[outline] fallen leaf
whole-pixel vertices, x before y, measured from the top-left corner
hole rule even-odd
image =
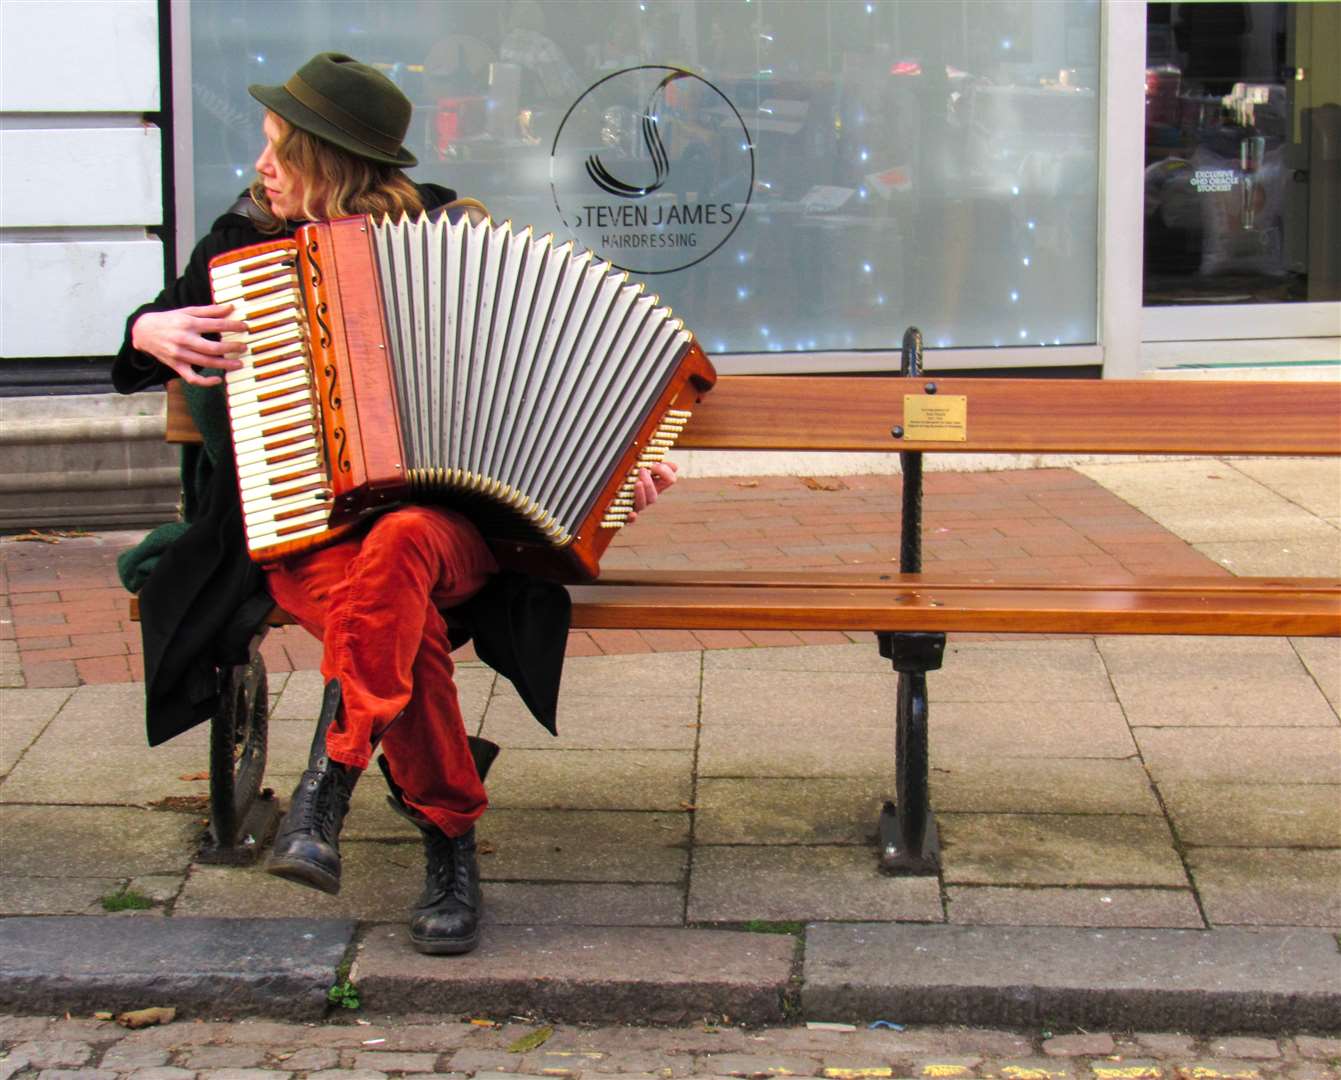
[[[496,852],[494,845],[486,841],[480,841],[477,846],[477,852],[481,855],[488,855]]]
[[[56,544],[60,542],[59,538],[48,533],[41,532],[36,530],[30,530],[29,532],[13,536],[12,540],[16,542],[40,542],[50,544]]]
[[[183,781],[207,781],[210,777],[210,773],[207,771],[179,775],[179,779]]]
[[[114,1019],[114,1013],[105,1011],[100,1011],[94,1013],[94,1019],[101,1021],[110,1021]]]
[[[133,1029],[170,1023],[175,1019],[176,1011],[174,1007],[152,1007],[143,1009],[124,1012],[116,1016],[116,1022],[122,1026]]]
[[[545,1026],[515,1040],[506,1050],[510,1053],[525,1053],[533,1050],[544,1044],[554,1033],[553,1027]]]
[[[743,488],[755,488],[759,486],[759,482],[756,480],[747,480],[743,481],[738,481],[736,486]]]
[[[495,1029],[501,1028],[501,1024],[495,1021],[485,1018],[470,1018],[469,1023],[474,1026]]]
[[[828,479],[822,479],[811,477],[800,477],[802,482],[809,490],[828,491],[846,490],[847,486],[842,480],[834,478]]]
[[[686,801],[680,801],[678,805],[682,811],[691,812],[697,809],[696,804],[693,804]]]

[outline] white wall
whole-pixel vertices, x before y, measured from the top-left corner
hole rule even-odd
[[[160,108],[157,4],[152,0],[3,0],[0,4],[0,287],[0,356],[12,358],[109,355],[118,349],[129,309],[162,287],[162,243],[144,229],[162,222],[161,135],[142,115]]]

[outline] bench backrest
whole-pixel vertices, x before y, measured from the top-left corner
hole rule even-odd
[[[1341,455],[1341,382],[1283,382],[1184,380],[1100,380],[807,375],[803,376],[724,376],[698,406],[677,444],[687,449],[1069,453],[1127,454],[1134,453]],[[911,438],[914,426],[905,415],[906,400],[934,397],[949,409],[964,397],[963,421],[946,425],[947,440]],[[167,440],[179,443],[200,441],[176,380],[168,386]],[[894,428],[908,429],[901,438],[892,434]]]

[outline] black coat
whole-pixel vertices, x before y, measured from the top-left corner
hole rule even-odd
[[[248,646],[272,605],[261,570],[246,554],[235,472],[220,388],[190,390],[187,398],[207,443],[204,448],[187,448],[183,471],[186,528],[159,551],[139,592],[145,661],[147,734],[150,745],[158,744],[211,717],[220,705],[221,669],[247,661]],[[560,586],[510,574],[499,574],[469,603],[447,614],[456,645],[474,636],[479,657],[510,679],[537,718],[553,732],[569,611],[567,592]],[[248,215],[245,197],[217,220],[192,253],[185,273],[127,319],[125,341],[113,364],[112,381],[119,393],[131,393],[175,378],[170,369],[131,346],[130,328],[142,313],[211,303],[207,263],[218,254],[276,238],[260,232]],[[418,186],[427,210],[454,200],[455,192],[437,185]],[[134,580],[133,557],[123,563],[123,580]]]

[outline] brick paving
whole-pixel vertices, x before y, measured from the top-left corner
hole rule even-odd
[[[837,1080],[920,1078],[1043,1080],[1317,1080],[1336,1077],[1341,1058],[1341,1039],[1306,1036],[1275,1038],[1197,1038],[1156,1033],[1063,1035],[946,1027],[868,1028],[865,1023],[823,1028],[743,1028],[712,1018],[688,1027],[655,1028],[554,1026],[525,1018],[436,1018],[431,1022],[338,1017],[322,1024],[182,1022],[130,1032],[108,1019],[0,1016],[0,1077],[13,1080],[413,1080],[423,1077],[565,1077],[825,1077]]]
[[[898,476],[859,475],[839,477],[686,478],[618,538],[603,559],[603,569],[792,569],[897,566],[901,492]],[[1002,571],[1044,579],[1059,569],[1216,574],[1226,570],[1092,480],[1067,467],[978,473],[928,472],[924,482],[924,568],[968,573]],[[136,681],[144,678],[138,627],[128,617],[127,596],[116,578],[115,556],[138,541],[141,532],[86,532],[42,533],[43,539],[0,538],[0,655],[4,685],[43,688]],[[859,633],[718,630],[674,631],[591,630],[571,634],[569,656],[582,656],[838,643],[870,637]],[[285,627],[269,634],[262,650],[273,673],[317,668],[320,645],[298,627]],[[961,640],[991,635],[955,635]]]

